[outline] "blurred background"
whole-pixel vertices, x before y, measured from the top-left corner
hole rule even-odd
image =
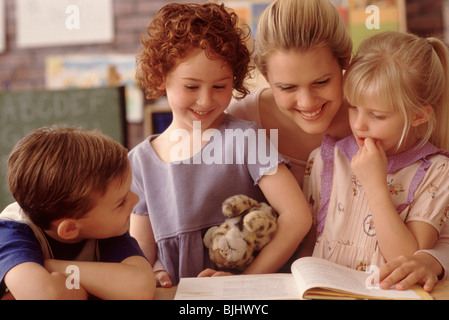
[[[55,89],[69,87],[89,87],[120,84],[128,85],[128,91],[133,91],[135,54],[140,51],[140,38],[153,15],[164,5],[174,1],[154,0],[97,0],[93,1],[69,0],[0,0],[0,91],[7,91],[41,89]],[[437,36],[447,40],[449,31],[448,10],[449,0],[383,0],[379,1],[357,0],[334,0],[344,17],[356,43],[364,36],[378,30],[366,30],[365,23],[370,15],[364,11],[371,4],[377,5],[380,9],[380,29],[400,29],[412,32],[422,36]],[[129,123],[128,147],[132,147],[145,136],[143,122],[143,109],[147,103],[137,92],[128,92],[127,118]],[[251,27],[254,33],[257,23],[257,17],[270,0],[237,1],[223,1],[229,6],[234,8]],[[85,17],[90,12],[102,13],[97,16]],[[86,37],[74,37],[79,32],[85,32]],[[98,8],[92,9],[95,3],[101,3]],[[360,33],[357,29],[365,29],[366,33]],[[79,8],[78,13],[69,7]],[[97,37],[88,37],[98,32]],[[61,37],[56,37],[63,30]]]

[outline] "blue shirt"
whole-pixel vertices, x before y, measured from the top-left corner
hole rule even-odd
[[[6,273],[14,267],[25,262],[34,262],[44,266],[44,258],[41,246],[33,231],[27,224],[9,220],[4,220],[0,219],[0,277],[1,281],[0,294],[0,298],[4,293],[5,288],[4,279]],[[135,239],[130,236],[128,232],[121,236],[98,240],[99,253],[100,253],[99,261],[104,262],[113,262],[118,263],[131,256],[144,256]],[[74,259],[82,247],[82,243],[68,244],[62,243],[52,239],[48,239],[53,252],[55,259],[66,260],[70,260]]]

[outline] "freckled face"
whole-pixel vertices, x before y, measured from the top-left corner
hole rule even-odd
[[[168,100],[173,112],[173,124],[177,127],[191,130],[193,121],[201,121],[201,126],[203,130],[215,126],[217,120],[228,106],[232,98],[233,82],[233,72],[229,65],[222,59],[209,59],[206,55],[203,49],[195,48],[170,71],[165,79],[164,86],[166,90]]]

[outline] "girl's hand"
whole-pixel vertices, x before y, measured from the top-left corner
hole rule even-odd
[[[438,275],[442,273],[442,268],[439,262],[429,254],[422,252],[420,252],[413,255],[407,256],[401,256],[387,263],[380,268],[380,287],[383,289],[390,289],[394,284],[397,290],[406,290],[416,283],[422,284],[425,291],[430,292],[434,287],[438,281]]]
[[[371,138],[366,138],[364,142],[364,146],[360,147],[356,155],[351,159],[351,167],[357,178],[365,189],[369,188],[371,186],[385,185],[387,173],[387,157],[379,141],[375,141]]]
[[[155,271],[156,285],[159,287],[168,288],[172,287],[172,282],[170,277],[168,273],[165,270]]]
[[[233,274],[229,272],[217,271],[209,268],[204,270],[197,276],[200,277],[209,277],[222,276],[226,276],[233,275]]]

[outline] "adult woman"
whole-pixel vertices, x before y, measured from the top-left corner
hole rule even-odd
[[[352,51],[352,42],[338,11],[328,0],[274,0],[261,16],[256,34],[256,54],[255,61],[259,70],[271,87],[256,90],[241,101],[233,101],[227,111],[245,120],[257,121],[264,129],[278,129],[278,144],[279,152],[290,161],[293,173],[301,185],[306,162],[310,152],[320,146],[323,136],[329,134],[338,140],[351,134],[348,120],[347,103],[344,99],[342,90],[343,72],[349,63]],[[385,278],[382,287],[398,283],[398,288],[403,289],[417,282],[425,283],[425,290],[431,290],[444,271],[443,267],[449,269],[449,226],[445,226],[434,249],[407,257],[402,257],[387,264],[381,269],[381,278]]]
[[[342,83],[343,71],[348,65],[352,51],[352,41],[336,8],[328,1],[293,1],[274,1],[261,16],[257,30],[255,62],[259,70],[269,83],[271,87],[257,90],[241,101],[233,101],[227,112],[244,119],[258,122],[264,129],[278,129],[279,145],[279,152],[289,159],[295,176],[301,185],[307,159],[311,151],[320,145],[324,135],[329,134],[337,138],[344,138],[350,134],[346,105],[343,99]]]

